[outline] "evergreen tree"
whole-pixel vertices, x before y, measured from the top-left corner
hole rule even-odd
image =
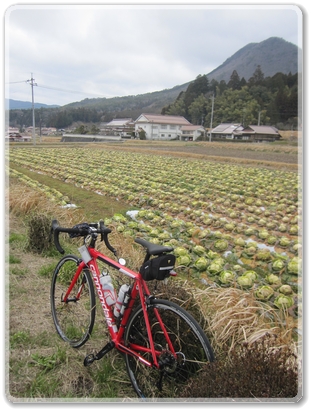
[[[202,124],[207,113],[207,101],[206,97],[202,94],[196,98],[191,104],[188,108],[188,112],[190,116],[191,123],[197,125],[202,125]]]
[[[234,89],[232,90],[237,90],[241,89],[240,79],[238,74],[236,70],[234,70],[231,75],[230,79],[228,83],[228,87]]]
[[[248,82],[250,86],[255,85],[262,85],[262,84],[264,80],[264,74],[261,69],[261,66],[259,65],[257,65],[257,67],[253,75],[249,80]]]
[[[202,94],[205,95],[209,90],[209,85],[207,77],[204,75],[200,75],[191,83],[190,83],[184,95],[184,102],[186,110],[186,115],[188,115],[188,109],[191,104],[196,98]]]

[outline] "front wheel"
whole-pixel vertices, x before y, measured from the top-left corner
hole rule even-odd
[[[153,299],[147,308],[151,331],[156,351],[159,352],[158,361],[162,365],[160,369],[147,366],[131,355],[125,354],[126,367],[132,384],[139,397],[144,398],[179,398],[189,379],[197,373],[209,362],[214,361],[214,353],[206,336],[197,322],[187,311],[170,301]],[[125,344],[129,346],[133,344],[145,347],[150,347],[142,306],[138,306],[131,316],[125,331]],[[168,343],[157,317],[158,312],[164,324],[175,351],[174,355],[170,352]],[[152,362],[152,354],[141,352],[145,359]]]
[[[81,347],[88,339],[93,329],[95,318],[95,297],[94,288],[89,270],[86,268],[82,271],[69,296],[68,301],[64,303],[63,299],[76,272],[80,261],[75,255],[67,255],[60,260],[55,269],[52,280],[50,294],[52,315],[56,329],[61,338],[75,348]]]

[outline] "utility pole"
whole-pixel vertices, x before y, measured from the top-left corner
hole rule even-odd
[[[261,112],[260,110],[258,113],[258,126],[260,126]]]
[[[34,92],[33,87],[38,85],[34,82],[33,73],[31,73],[31,79],[26,81],[30,83],[32,90],[32,125],[33,123],[32,129],[32,133],[33,145],[36,145],[35,136],[35,119],[34,102]]]
[[[210,129],[209,138],[209,142],[211,142],[212,128],[213,118],[214,102],[214,93],[211,98],[212,98],[212,105],[211,118]]]

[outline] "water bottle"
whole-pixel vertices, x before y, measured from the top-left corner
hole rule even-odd
[[[104,295],[105,301],[108,306],[110,306],[116,303],[116,293],[114,289],[110,275],[103,273],[103,274],[100,278],[100,280],[102,288]]]
[[[121,311],[123,307],[122,306],[124,302],[126,294],[131,286],[125,284],[123,285],[122,285],[119,291],[119,292],[116,304],[114,308],[114,315],[117,319],[120,315],[120,310]],[[121,312],[122,315],[124,313],[122,312]]]

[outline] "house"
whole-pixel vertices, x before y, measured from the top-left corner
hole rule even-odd
[[[105,124],[103,128],[104,133],[109,134],[113,133],[114,135],[117,134],[123,137],[131,137],[134,131],[134,123],[132,119],[133,118],[117,118],[110,121],[111,122]]]
[[[185,125],[180,128],[181,132],[181,136],[180,139],[186,141],[194,141],[201,137],[204,137],[205,135],[205,129],[203,126],[197,125]]]
[[[262,125],[263,126],[250,125],[245,127],[241,124],[223,123],[212,129],[211,133],[212,139],[216,139],[237,140],[255,142],[272,141],[279,140],[281,137],[278,131],[275,127]]]
[[[54,127],[42,127],[41,130],[41,134],[44,135],[50,136],[51,135],[56,135],[57,131],[58,130]]]
[[[211,132],[211,137],[215,139],[221,138],[222,139],[229,139],[231,140],[238,139],[238,136],[240,136],[242,131],[244,128],[241,124],[223,123],[214,128]]]
[[[260,142],[267,141],[273,141],[278,140],[282,137],[281,136],[276,128],[271,126],[264,126],[249,125],[249,126],[243,129],[242,135],[242,139],[245,140]]]
[[[191,123],[182,116],[174,116],[154,114],[141,114],[135,122],[135,134],[137,138],[142,132],[145,134],[145,138],[149,140],[169,140],[180,139],[182,134],[181,127],[191,125]]]

